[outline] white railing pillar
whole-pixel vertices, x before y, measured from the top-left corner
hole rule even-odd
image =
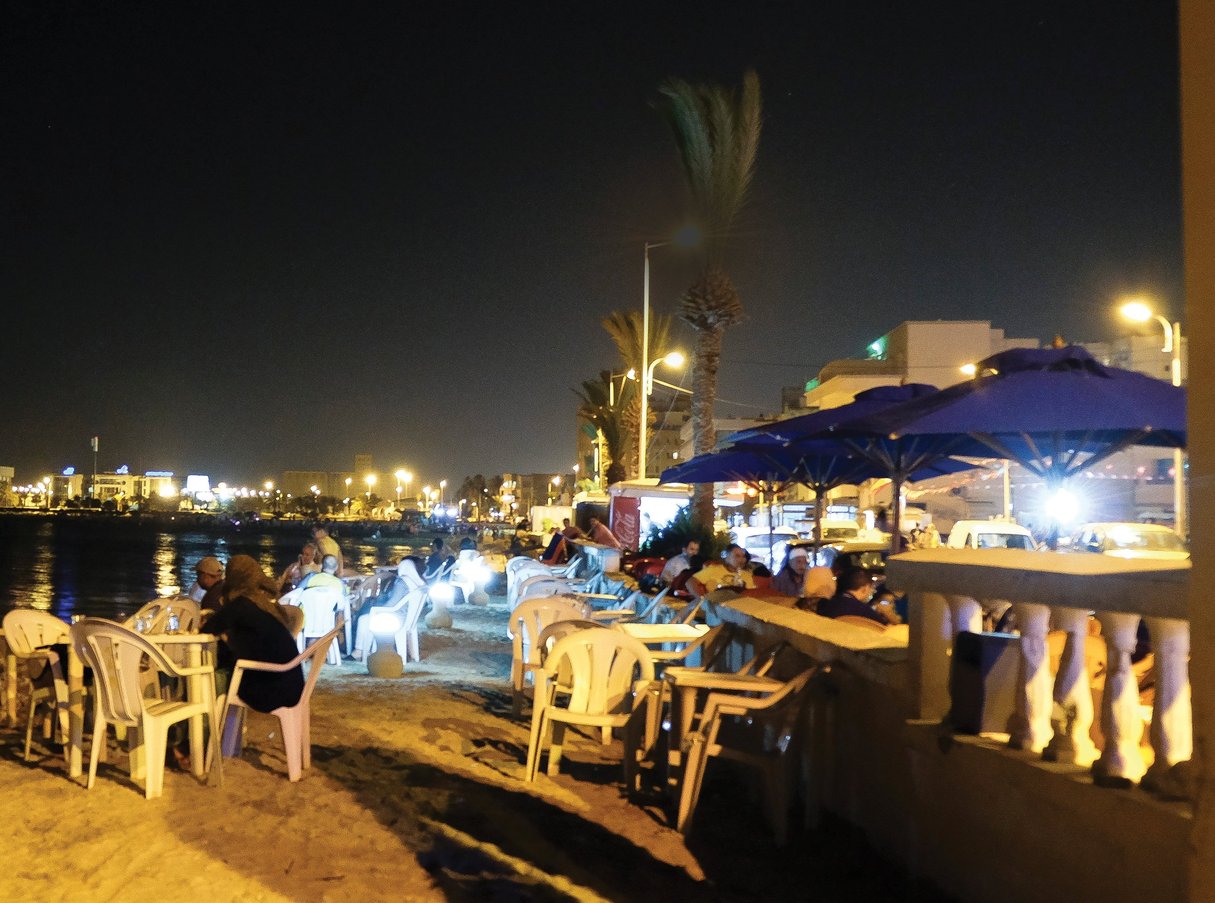
[[[1056,629],[1066,632],[1066,640],[1059,667],[1054,683],[1052,724],[1053,735],[1043,754],[1047,760],[1087,767],[1097,758],[1097,751],[1090,734],[1093,717],[1092,692],[1086,663],[1089,611],[1085,609],[1060,607],[1052,610]]]
[[[982,632],[983,626],[983,611],[979,602],[973,598],[961,595],[948,595],[947,600],[951,615],[952,637],[956,637],[959,632]]]
[[[1051,738],[1052,687],[1046,641],[1050,610],[1047,606],[1033,603],[1013,603],[1020,633],[1020,666],[1014,713],[1009,724],[1010,737],[1009,746],[1040,753]]]
[[[950,659],[953,639],[952,618],[949,606],[944,595],[935,592],[921,591],[912,593],[910,608],[909,650],[914,676],[918,681],[919,717],[926,720],[942,720],[950,711],[949,681]]]
[[[1170,770],[1179,763],[1189,761],[1193,753],[1193,736],[1189,672],[1190,630],[1188,621],[1162,618],[1148,618],[1148,625],[1153,653],[1154,701],[1150,738],[1155,760],[1142,781],[1145,786],[1170,796],[1185,795],[1184,781],[1169,780]]]
[[[1144,776],[1145,766],[1140,746],[1143,730],[1143,721],[1140,713],[1138,684],[1131,666],[1131,657],[1136,645],[1139,614],[1102,612],[1098,615],[1107,647],[1107,671],[1102,702],[1101,727],[1104,738],[1104,748],[1099,759],[1093,765],[1094,778],[1100,783],[1122,784],[1139,781]]]

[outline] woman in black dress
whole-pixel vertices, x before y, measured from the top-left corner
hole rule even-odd
[[[229,560],[221,608],[205,621],[201,630],[221,637],[217,655],[217,693],[225,692],[237,659],[246,659],[279,664],[290,663],[298,654],[295,640],[288,627],[285,611],[275,600],[277,588],[273,580],[266,576],[251,556],[235,555]],[[253,709],[267,713],[281,707],[290,707],[299,702],[304,686],[303,668],[298,666],[283,672],[245,671],[239,690],[240,698]]]

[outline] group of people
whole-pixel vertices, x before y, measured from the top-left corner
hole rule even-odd
[[[700,555],[700,542],[690,538],[675,556],[666,561],[658,580],[674,592],[687,591],[699,597],[718,589],[728,588],[744,592],[760,588],[769,596],[775,595],[787,598],[791,607],[812,611],[824,617],[859,616],[884,625],[898,623],[900,619],[894,610],[890,593],[879,590],[870,571],[859,567],[846,567],[838,573],[827,567],[809,567],[809,550],[800,546],[790,547],[781,568],[772,576],[761,563],[753,562],[745,549],[734,543],[727,545],[718,560],[710,561]]]

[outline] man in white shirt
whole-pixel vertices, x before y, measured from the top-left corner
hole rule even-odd
[[[661,571],[660,580],[663,585],[670,585],[682,572],[690,567],[691,558],[699,554],[699,541],[695,539],[688,539],[683,546],[681,552],[668,560]]]
[[[222,580],[224,576],[224,567],[218,558],[208,556],[199,560],[195,566],[196,574],[196,582],[189,588],[188,595],[193,601],[201,604],[208,591]]]

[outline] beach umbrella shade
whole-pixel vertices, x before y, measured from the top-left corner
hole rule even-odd
[[[1137,372],[1101,365],[1084,348],[1069,346],[1061,348],[1015,349],[992,356],[977,365],[975,378],[933,394],[838,425],[829,433],[874,459],[909,448],[913,454],[934,453],[961,456],[994,456],[1017,462],[1056,488],[1073,475],[1135,444],[1184,449],[1186,438],[1185,390]]]

